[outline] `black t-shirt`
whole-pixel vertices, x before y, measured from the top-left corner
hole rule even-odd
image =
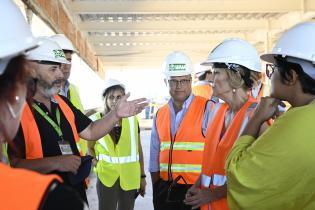
[[[35,110],[33,110],[33,114],[39,130],[42,146],[43,156],[48,157],[62,155],[58,143],[60,137],[50,123],[40,114]],[[60,127],[62,131],[64,140],[69,141],[72,150],[75,155],[79,155],[79,152],[77,148],[70,124],[67,120],[60,107],[59,106],[60,116]],[[66,103],[72,111],[75,117],[75,125],[78,133],[79,133],[89,126],[92,121],[87,117],[70,102],[66,97],[60,96]],[[20,126],[16,136],[13,140],[15,145],[19,151],[18,157],[24,159],[26,158],[25,142],[23,132],[21,125]],[[47,113],[50,118],[58,124],[56,118],[56,112],[58,105],[57,101],[51,100],[51,114],[45,105],[36,101],[34,101],[43,111]],[[76,186],[71,186],[79,192],[84,200],[86,200],[86,194],[85,192],[84,181]],[[60,176],[64,181],[65,185],[70,185],[68,179],[68,172],[63,172],[56,171],[51,172]],[[11,149],[8,149],[9,156],[15,155]]]

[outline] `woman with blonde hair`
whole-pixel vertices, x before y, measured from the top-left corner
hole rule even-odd
[[[139,194],[144,197],[146,184],[146,176],[144,172],[143,154],[140,139],[140,131],[138,121],[136,116],[126,118],[122,118],[106,136],[96,142],[88,142],[89,153],[97,159],[95,170],[97,177],[97,190],[99,201],[99,210],[132,210],[134,207],[135,198]],[[97,113],[92,117],[99,119],[110,111],[115,109],[117,104],[125,94],[125,85],[114,79],[108,79],[105,84],[105,88],[103,93],[104,103],[104,113]]]
[[[250,92],[259,78],[261,66],[259,57],[254,47],[244,40],[236,38],[225,40],[221,43],[209,54],[208,59],[202,64],[207,65],[212,65],[214,72],[213,95],[223,100],[225,103],[217,103],[213,105],[209,116],[208,123],[201,175],[194,185],[187,191],[185,203],[192,206],[193,210],[201,207],[201,209],[223,210],[228,208],[226,199],[227,195],[226,174],[224,168],[226,158],[234,143],[243,130],[255,109],[258,101],[252,97]]]
[[[267,74],[271,79],[272,86],[270,97],[262,98],[253,116],[241,136],[236,142],[231,151],[226,162],[226,166],[228,186],[228,201],[230,209],[284,209],[288,210],[305,209],[315,209],[315,188],[313,184],[315,180],[314,154],[315,150],[315,77],[315,22],[308,22],[297,25],[285,32],[271,52],[260,57],[264,60],[273,64],[267,64]],[[274,123],[263,135],[259,135],[259,128],[264,121],[270,117],[277,118]],[[287,100],[291,107],[287,112],[278,117],[278,105]]]

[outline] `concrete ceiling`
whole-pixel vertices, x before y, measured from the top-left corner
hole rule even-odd
[[[197,0],[65,0],[61,1],[77,27],[86,37],[93,52],[103,64],[104,70],[108,69],[149,68],[159,68],[167,54],[175,50],[185,51],[191,58],[194,63],[202,61],[213,48],[225,38],[238,37],[245,39],[254,44],[260,53],[271,50],[274,43],[284,30],[299,22],[315,18],[315,0]]]

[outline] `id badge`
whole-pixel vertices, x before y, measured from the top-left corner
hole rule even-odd
[[[62,154],[62,155],[66,155],[73,154],[71,147],[68,141],[61,140],[63,141],[58,141],[58,143],[60,150]]]

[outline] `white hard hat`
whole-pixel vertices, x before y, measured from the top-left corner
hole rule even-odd
[[[38,38],[40,46],[37,48],[28,52],[27,54],[27,58],[28,60],[45,61],[49,61],[53,62],[66,64],[70,64],[70,62],[66,60],[65,56],[63,51],[58,44],[47,37],[40,37]]]
[[[78,52],[77,51],[74,47],[71,41],[63,34],[57,34],[50,37],[50,38],[56,42],[58,43],[58,45],[62,48],[60,49],[72,51],[74,52]]]
[[[280,55],[284,57],[288,56],[298,58],[309,61],[315,64],[315,22],[306,22],[297,25],[291,28],[283,34],[281,38],[277,42],[271,53],[261,55],[261,59],[270,62],[274,62],[274,56]]]
[[[202,65],[199,63],[194,66],[195,67],[194,69],[194,73],[200,75],[205,72],[207,71],[211,71],[211,67],[208,65]]]
[[[302,67],[304,72],[311,76],[313,78],[315,78],[315,70],[314,66],[306,64],[315,64],[315,22],[305,22],[294,26],[284,33],[278,41],[273,49],[271,53],[261,55],[261,59],[269,62],[273,63],[275,57],[280,55],[281,57],[285,58],[290,62],[299,63]]]
[[[249,43],[246,41],[242,39],[236,38],[231,38],[225,40],[212,50],[208,56],[207,60],[200,64],[203,65],[211,65],[214,63],[237,64],[245,67],[252,71],[261,72],[261,65],[259,56],[256,49]]]
[[[266,61],[272,63],[274,62],[274,58],[279,55],[287,60],[287,61],[300,64],[302,67],[304,72],[310,76],[315,79],[315,67],[313,66],[315,63],[315,22],[305,22],[294,26],[287,31],[282,36],[278,41],[273,49],[271,53],[268,53],[261,55],[261,59]]]
[[[174,76],[180,76],[191,75],[192,71],[193,71],[192,64],[192,63],[189,57],[185,54],[181,52],[176,51],[171,53],[167,56],[163,65],[164,74],[165,74],[167,78]]]
[[[105,85],[104,90],[105,93],[107,89],[114,86],[121,86],[125,91],[125,85],[123,84],[119,81],[115,79],[109,79],[105,81]]]
[[[0,5],[1,10],[0,15],[0,25],[1,29],[0,38],[0,75],[1,75],[9,62],[12,58],[16,56],[24,53],[24,52],[37,46],[37,40],[33,36],[31,32],[30,28],[18,7],[10,0],[1,0]]]

